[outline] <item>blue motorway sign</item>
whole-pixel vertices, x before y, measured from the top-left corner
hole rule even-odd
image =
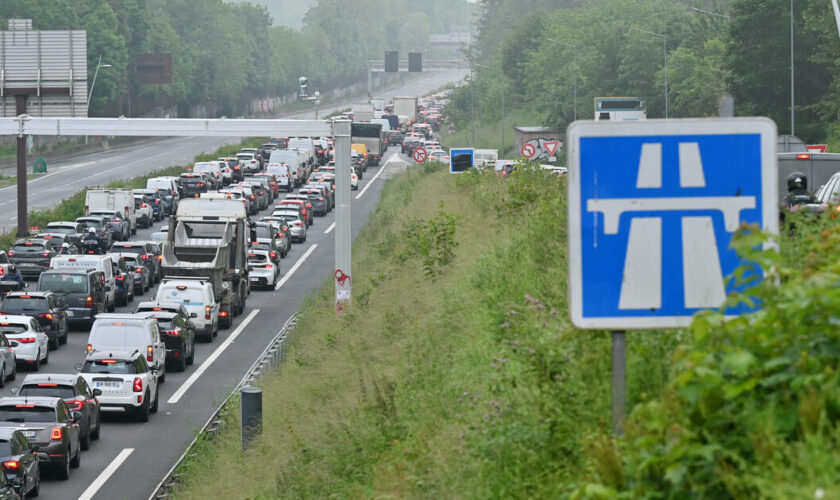
[[[474,148],[452,148],[450,151],[450,173],[460,173],[470,170],[474,165]]]
[[[776,131],[774,122],[761,118],[653,120],[634,122],[575,122],[568,129],[570,307],[573,324],[582,328],[612,329],[681,327],[690,323],[692,315],[700,310],[721,308],[727,295],[739,286],[727,278],[743,263],[730,247],[731,237],[742,223],[755,224],[773,233],[778,231],[777,180],[775,151]],[[727,316],[748,312],[746,305],[726,310]]]

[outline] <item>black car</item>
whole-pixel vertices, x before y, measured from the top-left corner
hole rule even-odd
[[[398,131],[389,131],[388,134],[388,142],[389,146],[392,145],[402,145],[404,137],[402,133]]]
[[[161,270],[160,266],[161,260],[157,258],[159,254],[150,242],[134,241],[119,241],[114,243],[108,253],[134,254],[138,256],[138,261],[148,268],[152,276],[154,282],[159,282],[161,278]]]
[[[78,422],[81,418],[81,412],[71,412],[63,399],[54,397],[1,397],[0,402],[0,427],[11,427],[20,430],[37,451],[41,467],[53,467],[60,479],[69,479],[70,468],[79,468],[81,456],[81,448]]]
[[[34,292],[11,292],[0,305],[0,314],[13,315],[23,315],[36,318],[43,328],[49,339],[49,347],[53,350],[57,349],[59,344],[65,344],[68,339],[68,313],[65,309],[65,304],[59,296],[51,291],[38,291]]]
[[[194,361],[195,337],[195,328],[187,315],[180,310],[175,312],[159,310],[147,312],[141,314],[157,319],[160,333],[166,346],[166,362],[175,367],[176,371],[184,371],[187,365],[192,365]]]
[[[124,257],[118,254],[108,254],[112,261],[114,266],[116,290],[115,293],[115,298],[119,306],[125,306],[134,300],[135,295],[134,274],[133,269],[130,269]]]
[[[55,221],[47,224],[46,227],[42,228],[42,233],[59,234],[63,234],[67,236],[70,242],[78,246],[83,238],[87,231],[87,225],[81,222],[67,221]]]
[[[37,454],[21,431],[10,427],[1,427],[0,432],[0,465],[4,474],[0,474],[6,481],[0,481],[0,499],[9,498],[3,495],[4,486],[11,485],[21,498],[39,495],[41,474],[40,476],[39,458]]]
[[[51,259],[58,254],[51,243],[53,241],[36,238],[32,238],[17,241],[8,252],[8,256],[11,263],[16,265],[19,272],[23,278],[36,278],[40,273],[49,268]]]
[[[82,416],[77,421],[80,428],[80,444],[82,450],[88,450],[91,440],[98,440],[101,433],[100,405],[97,396],[102,394],[100,389],[91,389],[83,377],[77,374],[29,374],[24,380],[17,392],[18,397],[55,397],[62,398],[72,412],[79,412]]]
[[[96,315],[107,311],[107,298],[102,271],[86,270],[54,270],[43,273],[39,280],[37,289],[40,294],[51,294],[60,297],[66,322],[75,325],[82,324],[88,327],[92,326]],[[0,306],[1,311],[6,311],[6,303]],[[26,294],[11,294],[22,296]],[[66,342],[66,338],[62,342]]]
[[[209,187],[203,175],[197,174],[181,174],[181,181],[182,190],[181,197],[184,198],[195,198],[199,197],[200,193],[208,193]]]
[[[105,246],[108,248],[113,240],[113,236],[110,224],[109,223],[109,218],[102,216],[88,216],[76,218],[76,222],[83,223],[90,229],[91,227],[95,229],[99,238],[105,242]]]

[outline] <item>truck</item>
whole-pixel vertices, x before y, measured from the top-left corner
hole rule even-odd
[[[354,122],[351,127],[351,142],[354,144],[363,144],[367,148],[366,156],[368,166],[378,166],[382,158],[385,148],[382,132],[382,125],[374,123],[356,123]]]
[[[101,189],[95,188],[87,190],[85,202],[85,216],[89,216],[92,214],[101,214],[112,213],[127,221],[129,230],[132,235],[137,233],[137,223],[135,209],[134,192],[130,189]],[[128,239],[128,235],[124,234],[121,239]]]
[[[374,117],[374,109],[372,104],[368,103],[360,103],[351,105],[351,111],[353,115],[353,122],[367,122],[371,121]]]
[[[171,216],[167,238],[163,247],[161,271],[165,279],[189,279],[205,281],[212,284],[216,301],[219,305],[219,325],[223,328],[230,328],[233,318],[244,311],[249,288],[247,257],[247,242],[256,239],[255,232],[248,221],[246,208],[240,200],[192,198],[181,201],[175,215]]]
[[[417,109],[418,101],[417,97],[394,97],[393,99],[394,109],[393,114],[399,116],[405,116],[408,120],[410,124],[417,120]]]

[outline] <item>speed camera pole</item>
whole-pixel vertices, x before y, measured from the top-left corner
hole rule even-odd
[[[342,313],[349,303],[351,296],[351,263],[352,259],[351,250],[352,241],[351,226],[351,188],[350,184],[351,176],[351,122],[347,120],[337,120],[333,126],[335,141],[336,163],[336,204],[335,249],[335,305],[337,313]]]

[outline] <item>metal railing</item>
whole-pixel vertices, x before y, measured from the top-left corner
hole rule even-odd
[[[178,469],[187,457],[197,456],[192,450],[200,438],[214,439],[224,430],[225,416],[232,400],[243,386],[257,384],[265,374],[276,369],[284,362],[286,357],[287,343],[298,319],[297,314],[293,314],[287,321],[248,370],[243,377],[209,418],[183,453],[150,495],[149,500],[160,500],[169,499],[177,487],[179,478]]]

